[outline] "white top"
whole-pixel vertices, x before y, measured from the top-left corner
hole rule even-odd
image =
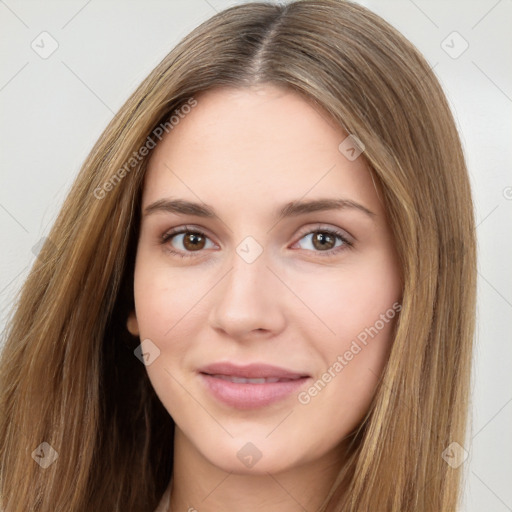
[[[154,512],[168,512],[169,507],[170,503],[170,494],[171,486],[169,485],[163,495],[157,507]]]

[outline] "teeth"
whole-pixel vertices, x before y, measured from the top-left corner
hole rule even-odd
[[[268,383],[285,382],[293,379],[268,378],[244,378],[231,376],[221,375],[212,375],[212,377],[218,378],[224,380],[235,383],[240,383],[261,384]]]

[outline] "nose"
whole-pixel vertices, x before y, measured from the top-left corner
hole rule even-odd
[[[286,288],[283,284],[269,268],[269,262],[264,251],[255,261],[249,262],[235,252],[230,260],[231,268],[214,288],[211,299],[213,305],[209,317],[209,321],[212,328],[226,335],[239,340],[246,340],[256,335],[260,337],[265,334],[271,336],[278,334],[284,327],[286,322],[285,301],[289,299],[286,294]]]

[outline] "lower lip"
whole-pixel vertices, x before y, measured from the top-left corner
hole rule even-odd
[[[213,396],[220,401],[232,407],[240,409],[250,409],[263,407],[282,400],[299,390],[310,377],[305,377],[293,380],[280,382],[255,384],[251,383],[236,383],[201,373],[200,376]]]

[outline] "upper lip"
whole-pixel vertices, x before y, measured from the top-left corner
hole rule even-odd
[[[220,375],[244,378],[270,378],[297,379],[303,377],[308,377],[309,375],[291,370],[271,365],[258,363],[254,363],[246,365],[238,365],[228,362],[218,362],[203,367],[198,370],[201,373],[212,375]]]

